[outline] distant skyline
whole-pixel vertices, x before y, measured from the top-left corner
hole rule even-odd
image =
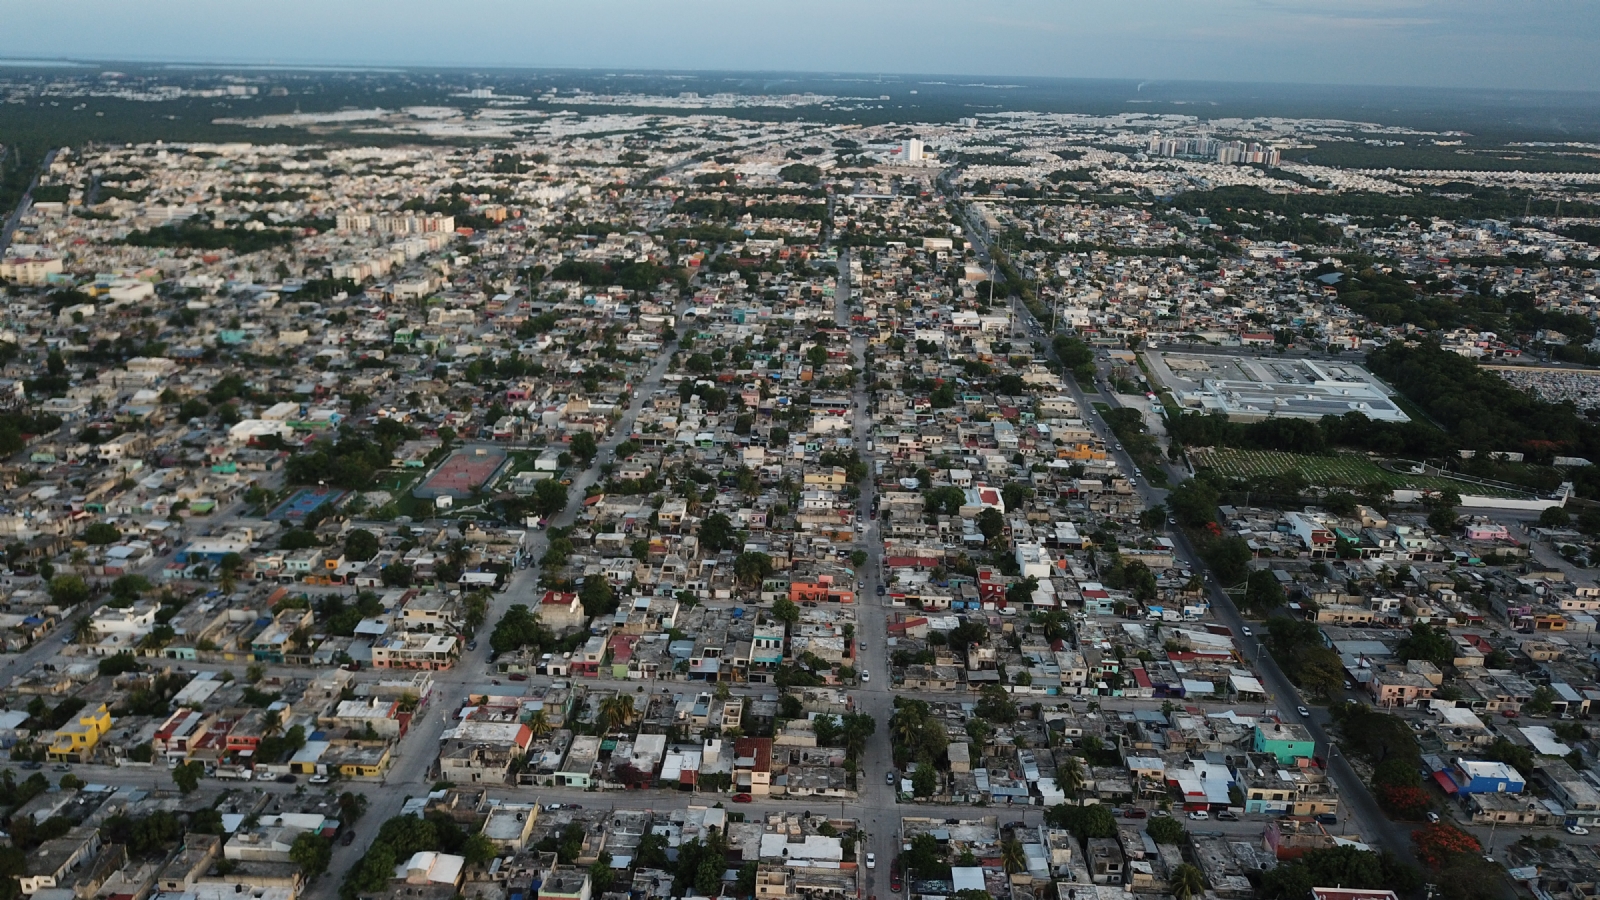
[[[1004,0],[974,3],[949,0],[814,0],[808,3],[734,0],[469,0],[448,4],[401,0],[280,0],[269,4],[158,0],[112,2],[108,0],[0,0],[0,57],[309,65],[586,68],[955,74],[985,77],[1034,76],[1599,91],[1600,0],[1123,0],[1113,3],[1066,0]]]

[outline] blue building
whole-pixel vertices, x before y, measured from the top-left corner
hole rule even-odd
[[[1524,777],[1514,768],[1499,761],[1474,761],[1457,758],[1448,774],[1459,794],[1491,793],[1521,793],[1525,785]]]

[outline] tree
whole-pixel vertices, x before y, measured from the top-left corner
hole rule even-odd
[[[344,546],[344,554],[347,559],[362,562],[368,561],[377,555],[380,549],[379,539],[371,532],[364,529],[353,529],[347,534]]]
[[[1026,856],[1021,842],[1013,838],[1003,842],[1001,857],[1002,867],[1007,874],[1012,874],[1020,872],[1026,869]]]
[[[981,719],[1000,724],[1014,723],[1018,717],[1017,707],[1010,695],[1003,687],[995,684],[988,684],[982,690],[974,711]]]
[[[194,761],[184,763],[177,766],[172,770],[174,780],[181,793],[186,795],[198,789],[200,779],[204,773],[204,765],[200,762]]]
[[[1454,855],[1463,853],[1476,854],[1481,851],[1481,846],[1476,838],[1447,822],[1440,822],[1412,831],[1412,837],[1417,859],[1430,869],[1438,870]]]
[[[566,508],[568,497],[568,487],[554,478],[547,478],[536,483],[534,489],[530,506],[535,512],[544,517],[554,517]]]
[[[1539,685],[1535,689],[1529,701],[1522,708],[1531,715],[1538,716],[1548,715],[1553,710],[1553,704],[1559,697],[1550,685]]]
[[[610,614],[617,609],[618,603],[608,578],[601,574],[588,576],[580,592],[579,597],[586,615],[593,617]]]
[[[601,701],[598,714],[606,729],[625,729],[636,716],[636,710],[631,696],[619,693],[610,696]]]
[[[794,602],[786,597],[779,597],[774,602],[771,612],[774,618],[790,627],[797,623],[800,617],[800,610]]]
[[[754,587],[758,585],[773,572],[773,565],[771,557],[764,553],[753,551],[742,552],[735,560],[734,567],[734,573],[738,581],[746,587]]]
[[[319,833],[307,831],[300,834],[295,840],[290,849],[290,861],[299,866],[307,881],[312,880],[327,870],[332,858],[332,846],[330,841]]]
[[[112,582],[111,589],[112,596],[117,600],[130,605],[134,602],[145,592],[151,590],[153,586],[145,576],[134,574],[120,576]]]
[[[1550,529],[1564,529],[1570,525],[1570,515],[1564,507],[1552,506],[1542,510],[1537,522],[1540,527]]]
[[[121,538],[121,532],[114,525],[107,523],[94,523],[85,528],[82,535],[85,542],[91,545],[101,546],[114,543]]]
[[[993,541],[1002,535],[1005,529],[1005,521],[1003,515],[997,510],[992,507],[985,507],[977,516],[976,523],[980,531],[988,541]]]
[[[583,461],[586,466],[593,460],[598,451],[598,445],[595,436],[592,432],[580,432],[573,435],[570,441],[570,450],[575,457]]]
[[[1214,571],[1218,579],[1226,585],[1234,585],[1244,580],[1248,573],[1248,565],[1254,554],[1245,541],[1237,536],[1213,541],[1202,553],[1206,562]]]
[[[1117,828],[1115,817],[1103,804],[1077,805],[1060,804],[1048,808],[1045,813],[1045,821],[1054,827],[1065,828],[1081,839],[1101,837],[1115,837]]]
[[[602,851],[597,856],[596,861],[591,864],[589,871],[592,885],[595,891],[603,893],[609,891],[615,878],[615,873],[611,866],[612,858],[610,853]]]
[[[701,547],[706,551],[713,554],[736,549],[740,546],[737,532],[730,518],[725,514],[718,512],[710,515],[701,523],[698,536]]]
[[[1170,877],[1172,891],[1177,900],[1188,900],[1201,894],[1205,889],[1204,877],[1201,871],[1196,867],[1186,862],[1175,867]]]
[[[1396,646],[1397,655],[1406,660],[1426,660],[1443,669],[1451,664],[1455,656],[1454,645],[1447,631],[1424,622],[1418,621],[1413,623],[1409,635],[1401,640]]]
[[[74,621],[73,626],[72,639],[74,643],[86,645],[98,640],[98,632],[92,617],[85,615]]]
[[[498,847],[488,838],[479,832],[467,837],[463,844],[461,854],[465,859],[467,865],[477,867],[486,865],[498,855]]]
[[[67,607],[88,601],[92,595],[89,587],[82,577],[74,574],[58,575],[49,582],[49,593],[53,602],[59,606]]]
[[[912,782],[913,794],[918,797],[929,797],[934,795],[938,788],[938,776],[930,762],[918,762],[916,769],[912,774]]]
[[[1183,826],[1175,817],[1156,817],[1149,820],[1146,830],[1152,839],[1161,844],[1181,844],[1186,832]]]
[[[1263,569],[1251,572],[1247,583],[1244,600],[1246,606],[1259,615],[1267,615],[1288,601],[1279,581],[1272,571]]]

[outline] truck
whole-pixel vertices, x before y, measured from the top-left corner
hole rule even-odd
[[[218,765],[215,771],[215,777],[219,779],[250,781],[254,774],[250,768],[234,765]]]

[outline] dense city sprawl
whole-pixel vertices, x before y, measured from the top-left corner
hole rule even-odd
[[[1552,151],[1522,170],[1513,152],[1460,154],[1461,168],[1362,168],[1305,161],[1321,145],[1408,145],[1448,159],[1462,135],[1333,120],[995,112],[920,124],[827,124],[818,115],[871,107],[863,96],[592,93],[555,112],[485,88],[427,106],[217,117],[243,139],[76,143],[49,149],[0,234],[0,450],[0,707],[1,898],[496,900],[701,897],[1052,900],[1149,896],[1249,898],[1592,896],[1600,812],[1595,731],[1600,500],[1596,317],[1600,232],[1591,144]],[[19,104],[278,97],[269,78],[198,88],[106,80],[8,88]]]

